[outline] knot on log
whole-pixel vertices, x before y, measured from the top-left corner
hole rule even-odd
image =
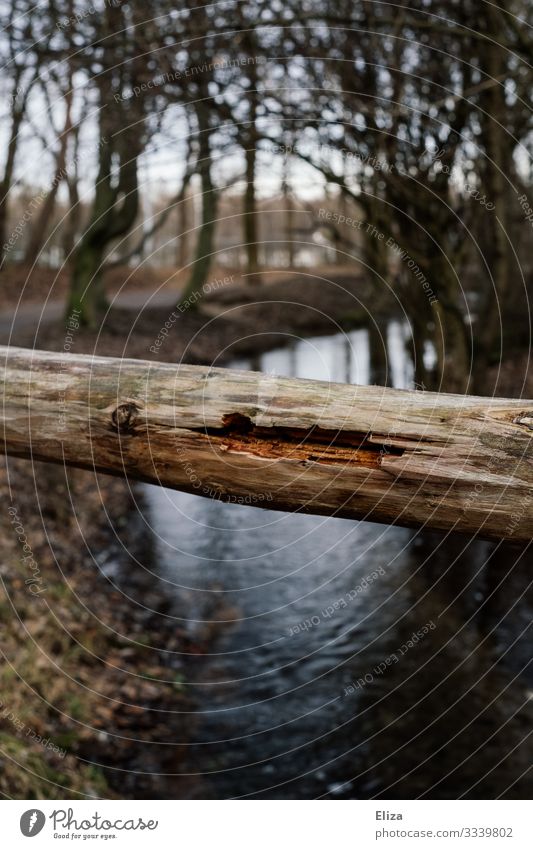
[[[111,414],[112,426],[116,433],[121,434],[130,434],[134,432],[135,422],[137,415],[140,411],[138,406],[133,402],[126,402],[119,405]]]

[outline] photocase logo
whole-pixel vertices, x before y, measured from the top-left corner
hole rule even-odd
[[[44,826],[46,821],[45,813],[37,809],[31,809],[22,814],[20,821],[20,828],[23,835],[27,837],[33,837],[40,833]]]

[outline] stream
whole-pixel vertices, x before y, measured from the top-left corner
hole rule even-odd
[[[172,602],[172,613],[193,641],[209,635],[209,653],[189,654],[185,686],[195,705],[194,739],[187,744],[186,771],[191,777],[191,798],[455,798],[528,797],[531,793],[533,690],[529,645],[533,597],[528,576],[529,555],[521,549],[357,521],[277,512],[218,502],[146,484],[144,491],[151,533],[155,535],[155,568]],[[233,366],[275,374],[365,384],[371,381],[370,345],[366,329],[295,341],[250,360],[238,359]],[[401,389],[412,385],[412,367],[405,350],[406,329],[393,321],[386,329],[390,384]]]

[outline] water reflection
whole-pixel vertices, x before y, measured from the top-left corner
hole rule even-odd
[[[285,346],[265,353],[252,360],[246,359],[235,360],[233,364],[235,368],[252,369],[274,374],[349,383],[366,384],[370,383],[370,362],[368,332],[365,328],[341,334],[330,335],[305,339],[289,339]]]
[[[188,658],[189,684],[198,705],[196,741],[189,749],[188,771],[204,776],[194,784],[194,794],[203,797],[313,798],[317,796],[412,798],[423,795],[434,798],[530,796],[532,714],[529,636],[532,606],[527,552],[433,535],[418,536],[404,529],[338,519],[280,513],[221,503],[147,486],[151,524],[156,532],[160,575],[174,601],[174,613],[186,620],[192,639],[210,633],[210,652]],[[346,334],[297,341],[254,360],[234,364],[273,373],[361,383],[371,381],[371,338],[365,329]],[[385,329],[387,380],[399,388],[412,380],[405,327],[395,322]]]
[[[287,340],[285,345],[251,359],[242,358],[234,361],[234,367],[260,371],[288,376],[364,385],[373,383],[401,388],[407,388],[413,385],[414,369],[409,351],[412,333],[407,322],[391,321],[384,328],[378,325],[342,333],[305,339],[296,338]],[[425,358],[426,367],[430,368],[435,365],[434,349],[428,347]]]

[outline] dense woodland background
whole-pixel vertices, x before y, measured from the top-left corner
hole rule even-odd
[[[376,2],[247,2],[195,3],[79,2],[64,0],[37,4],[18,0],[2,4],[0,49],[3,80],[0,234],[4,269],[13,262],[34,265],[68,266],[71,282],[70,307],[81,307],[83,321],[95,326],[105,300],[101,274],[106,263],[155,265],[185,269],[189,294],[204,284],[212,262],[244,270],[250,285],[259,284],[261,267],[307,267],[336,261],[360,266],[378,293],[388,286],[406,310],[418,353],[432,343],[438,362],[437,374],[425,373],[423,356],[416,357],[417,379],[430,387],[483,391],[485,370],[514,347],[529,345],[529,293],[531,289],[532,183],[532,8],[525,0],[497,4],[443,0],[404,5]],[[342,215],[359,222],[359,227],[337,223]]]

